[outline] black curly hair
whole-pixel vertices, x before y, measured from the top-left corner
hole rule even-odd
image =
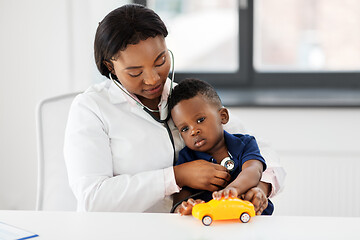
[[[206,98],[210,102],[214,104],[219,106],[219,108],[222,107],[221,100],[214,88],[208,83],[202,80],[194,78],[187,78],[181,81],[173,90],[168,99],[168,111],[170,112],[180,101],[190,99],[200,94]]]

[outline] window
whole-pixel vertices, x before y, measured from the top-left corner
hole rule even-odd
[[[358,13],[360,9],[360,2],[353,0],[333,0],[329,1],[323,0],[255,0],[249,2],[249,10],[252,14],[253,44],[251,75],[251,82],[253,86],[271,88],[277,87],[295,89],[346,89],[360,88],[360,17]]]
[[[262,99],[274,99],[281,95],[282,89],[288,99],[298,95],[307,106],[321,97],[320,104],[336,105],[338,95],[342,100],[340,105],[350,105],[354,98],[358,106],[360,104],[360,58],[360,1],[354,0],[199,0],[195,1],[187,0],[147,0],[142,2],[156,11],[165,22],[169,29],[169,35],[167,39],[168,47],[173,49],[175,54],[176,77],[177,81],[186,77],[196,77],[206,80],[221,92],[228,91],[232,92],[232,105],[237,101],[252,98],[252,104],[258,104],[256,95],[271,94],[270,98],[266,96]],[[289,100],[289,105],[295,105],[295,101]],[[307,91],[302,96],[298,91]],[[242,94],[241,99],[236,96]]]
[[[343,1],[339,0],[328,1],[324,0],[258,0],[254,2],[254,68],[258,71],[300,71],[304,72],[323,71],[355,71],[360,69],[360,1],[354,0]]]
[[[176,70],[182,72],[236,72],[238,69],[238,37],[239,33],[238,20],[238,5],[237,0],[199,0],[195,1],[187,0],[147,0],[147,6],[155,10],[160,16],[167,26],[169,33],[167,40],[168,49],[171,49],[176,57]]]

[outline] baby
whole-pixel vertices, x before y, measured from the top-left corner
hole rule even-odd
[[[169,108],[172,118],[182,137],[186,145],[186,147],[180,151],[177,165],[191,161],[203,159],[216,164],[220,164],[227,169],[231,176],[231,182],[223,189],[215,192],[199,191],[184,187],[179,193],[174,195],[174,211],[186,215],[191,213],[193,205],[204,201],[208,201],[212,198],[216,199],[232,197],[239,197],[253,187],[257,186],[266,167],[265,161],[261,155],[258,146],[254,137],[249,135],[237,134],[230,134],[223,130],[223,125],[227,123],[229,119],[229,114],[227,109],[223,107],[220,98],[212,86],[205,82],[197,79],[185,79],[176,86],[169,98]],[[272,204],[268,204],[268,208],[262,214],[271,214],[273,210]],[[185,204],[189,202],[193,204]]]

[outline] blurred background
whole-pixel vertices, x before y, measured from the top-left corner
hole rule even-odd
[[[167,45],[175,54],[176,81],[189,76],[199,77],[213,84],[219,92],[224,104],[231,108],[232,117],[238,117],[252,133],[268,141],[277,152],[287,173],[285,190],[273,200],[278,205],[276,215],[360,216],[360,175],[358,171],[360,164],[360,125],[360,1],[354,0],[153,0],[144,1],[105,0],[0,0],[0,17],[1,35],[0,44],[0,164],[0,209],[35,209],[37,178],[37,155],[35,117],[36,106],[43,99],[71,92],[83,91],[91,84],[107,80],[97,72],[93,55],[93,42],[97,25],[108,12],[126,3],[134,2],[147,5],[158,13],[168,27]]]

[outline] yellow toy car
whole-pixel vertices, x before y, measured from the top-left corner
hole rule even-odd
[[[208,227],[212,222],[214,220],[240,219],[241,222],[245,223],[249,222],[251,217],[255,216],[255,212],[253,204],[251,202],[242,200],[238,198],[230,198],[226,199],[222,198],[219,200],[213,199],[206,203],[201,203],[194,206],[192,210],[192,215],[196,218],[203,221],[201,222]]]

